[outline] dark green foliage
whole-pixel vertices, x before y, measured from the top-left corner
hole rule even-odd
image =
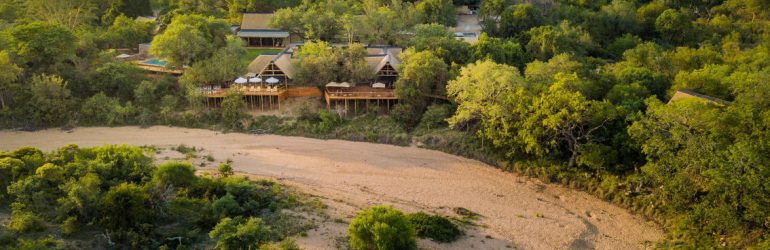
[[[428,106],[419,123],[416,130],[424,130],[428,131],[448,127],[447,119],[453,115],[454,111],[454,106],[447,104],[432,104],[434,105]]]
[[[143,80],[144,77],[139,69],[134,64],[127,62],[110,62],[96,69],[96,74],[91,85],[90,93],[100,93],[98,92],[110,93],[110,96],[117,97],[123,100],[130,100],[134,95],[134,91],[139,83]]]
[[[44,228],[42,220],[37,216],[31,213],[27,212],[17,212],[12,215],[11,219],[8,223],[8,228],[12,229],[18,233],[23,233],[39,231],[43,230]]]
[[[270,227],[265,224],[261,219],[252,217],[246,219],[239,217],[234,219],[228,218],[223,218],[213,229],[209,234],[211,238],[216,240],[215,248],[224,250],[237,249],[256,249],[261,245],[269,241],[272,233]]]
[[[424,238],[429,238],[439,242],[452,242],[458,239],[463,233],[455,224],[445,217],[437,215],[430,215],[420,212],[407,215],[407,218],[414,228],[417,236]]]
[[[112,187],[104,194],[101,200],[100,208],[100,212],[103,216],[100,221],[101,224],[110,229],[117,230],[138,228],[143,224],[151,222],[153,219],[150,212],[147,208],[149,204],[149,198],[145,192],[137,185],[132,183],[122,183]]]
[[[52,73],[51,71],[65,61],[71,59],[75,54],[76,38],[72,32],[58,24],[38,22],[34,22],[28,24],[15,26],[8,31],[8,36],[9,50],[19,57],[21,64],[28,68],[33,72],[44,73]]]
[[[152,181],[157,185],[164,187],[171,185],[174,187],[186,188],[194,184],[196,179],[194,167],[188,163],[170,162],[157,166],[153,175]]]
[[[349,225],[348,233],[350,238],[350,244],[353,249],[371,249],[384,250],[407,249],[416,249],[415,236],[415,231],[406,216],[400,211],[388,206],[374,206],[359,212]]]
[[[234,89],[230,89],[226,94],[222,101],[221,108],[223,122],[226,128],[235,129],[239,129],[243,127],[241,122],[245,115],[246,102],[243,99],[243,95],[241,91]]]
[[[109,97],[102,92],[90,97],[83,102],[80,113],[82,115],[80,122],[85,125],[119,125],[125,122],[122,112],[123,108],[117,98]]]
[[[144,149],[125,146],[108,146],[93,148],[81,148],[71,145],[47,155],[34,148],[22,148],[9,152],[0,152],[0,171],[4,171],[3,190],[7,184],[8,193],[2,197],[6,208],[13,211],[8,227],[21,239],[0,239],[0,247],[46,249],[61,245],[60,238],[35,238],[44,233],[75,237],[82,234],[105,234],[120,248],[154,248],[163,245],[175,246],[180,242],[163,240],[168,238],[182,237],[182,245],[206,247],[210,235],[219,242],[241,245],[247,242],[255,247],[271,241],[278,241],[299,234],[310,227],[302,217],[286,215],[279,210],[302,205],[296,196],[285,193],[279,185],[268,181],[253,182],[245,178],[227,177],[217,178],[196,176],[191,164],[171,162],[155,167]],[[232,217],[232,223],[224,223],[227,215]],[[281,230],[273,233],[272,224]],[[285,219],[292,224],[280,223]]]

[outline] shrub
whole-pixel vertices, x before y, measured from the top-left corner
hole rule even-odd
[[[447,119],[453,115],[454,111],[452,106],[447,104],[435,104],[430,106],[429,106],[423,115],[417,128],[418,129],[422,129],[429,130],[439,128],[444,128],[448,126]]]
[[[235,219],[227,218],[222,219],[213,229],[209,234],[210,238],[215,239],[216,243],[215,248],[224,250],[231,249],[255,249],[261,245],[269,241],[272,233],[270,227],[265,224],[261,219],[252,217],[245,220],[239,217]]]
[[[334,128],[343,123],[344,119],[335,113],[324,110],[319,111],[319,117],[320,121],[315,127],[313,132],[317,134],[327,133],[331,132]]]
[[[44,227],[42,220],[36,215],[32,213],[26,212],[14,212],[14,213],[9,222],[8,225],[9,228],[19,233],[22,233],[38,231],[43,231]]]
[[[277,243],[271,243],[260,246],[259,250],[300,250],[300,249],[295,240],[291,238],[287,238]]]
[[[430,215],[420,212],[407,215],[407,218],[414,228],[418,237],[429,238],[439,242],[451,242],[457,240],[463,233],[455,224],[445,217],[436,215]]]
[[[62,234],[66,236],[71,235],[75,233],[79,230],[77,222],[77,217],[71,216],[64,220],[64,221],[61,226],[61,230]]]
[[[240,214],[243,210],[233,195],[228,193],[224,196],[218,199],[212,203],[212,209],[215,216],[224,217],[228,216],[232,216]]]
[[[48,236],[41,238],[31,240],[25,239],[19,239],[18,249],[25,250],[50,249],[55,249],[61,245],[62,245],[62,241],[56,240],[53,236],[49,235]]]
[[[193,167],[190,163],[171,162],[163,164],[157,167],[153,176],[153,181],[158,185],[162,187],[169,185],[173,185],[175,187],[188,187],[196,181],[195,171]]]
[[[379,250],[398,249],[416,249],[415,232],[411,225],[402,212],[389,206],[375,206],[358,213],[351,223],[348,230],[350,238],[350,244],[353,249],[375,249]]]
[[[221,177],[228,177],[233,175],[234,173],[232,166],[232,161],[228,159],[227,161],[219,164],[218,168],[218,172]]]
[[[136,227],[140,224],[147,222],[152,221],[152,214],[147,205],[148,201],[148,196],[140,187],[132,183],[120,183],[119,185],[113,186],[108,191],[101,199],[101,204],[102,224],[111,229],[122,229]]]

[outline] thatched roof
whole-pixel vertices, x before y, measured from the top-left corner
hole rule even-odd
[[[395,57],[389,54],[385,55],[373,56],[367,56],[366,60],[370,68],[375,74],[379,72],[388,64],[390,64],[394,69],[398,70],[398,65],[400,65],[400,61],[395,58]]]
[[[259,74],[263,71],[276,56],[277,55],[270,55],[262,54],[257,57],[249,64],[247,68],[249,73],[254,73],[258,75]]]

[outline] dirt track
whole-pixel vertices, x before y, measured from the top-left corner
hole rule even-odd
[[[421,241],[422,247],[446,249],[504,249],[508,247],[522,249],[643,249],[645,242],[658,240],[663,232],[653,224],[589,195],[497,170],[480,162],[426,149],[333,140],[324,140],[266,135],[224,134],[215,131],[162,127],[141,128],[133,127],[114,128],[78,128],[69,133],[58,130],[31,132],[0,131],[0,149],[8,150],[23,146],[34,146],[48,151],[71,143],[83,146],[97,146],[107,144],[154,145],[165,147],[182,144],[204,148],[218,160],[234,159],[236,171],[272,178],[298,187],[305,192],[323,197],[338,214],[347,220],[360,208],[375,204],[390,204],[407,211],[436,212],[454,216],[452,209],[458,207],[466,208],[481,215],[477,223],[483,225],[455,244],[438,244]],[[328,249],[334,247],[334,238],[344,233],[344,225],[323,225],[319,230],[300,240],[300,244],[306,249]]]

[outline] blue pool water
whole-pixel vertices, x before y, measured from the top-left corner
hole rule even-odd
[[[164,67],[167,65],[167,62],[163,60],[155,59],[151,59],[141,62],[144,64],[151,65],[155,66]]]

